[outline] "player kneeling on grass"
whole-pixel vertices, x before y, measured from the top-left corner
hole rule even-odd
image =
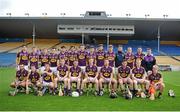
[[[142,96],[140,97],[145,98],[146,97],[143,91],[144,91],[144,88],[138,89],[138,84],[142,84],[140,85],[143,86],[145,85],[145,92],[147,95],[150,83],[147,79],[146,81],[146,73],[144,67],[141,66],[141,60],[136,60],[136,64],[135,68],[132,69],[132,77],[134,85],[134,93],[137,97]]]
[[[89,62],[87,67],[86,65],[85,72],[85,79],[83,79],[81,87],[81,90],[83,90],[83,89],[86,84],[92,82],[90,83],[95,83],[96,87],[95,95],[99,94],[98,93],[99,88],[98,87],[98,81],[97,76],[98,78],[97,66],[94,65],[94,59],[89,59],[88,63]]]
[[[12,82],[10,86],[13,88],[15,88],[14,92],[10,93],[10,95],[14,96],[15,95],[19,92],[18,91],[23,89],[26,88],[26,82],[28,74],[28,73],[27,69],[26,71],[23,64],[20,64],[19,67],[20,68],[16,73],[16,78],[14,82]]]
[[[69,77],[68,82],[68,94],[71,95],[71,84],[72,82],[76,82],[77,84],[77,86],[76,91],[80,94],[81,93],[80,89],[81,75],[81,69],[78,65],[78,61],[76,59],[73,63],[73,65],[70,69]]]
[[[28,77],[26,83],[26,94],[29,94],[29,90],[28,87],[31,87],[33,90],[35,95],[37,95],[38,91],[41,86],[40,79],[40,75],[37,70],[35,66],[33,65],[32,64],[31,69],[29,72]]]
[[[47,88],[48,89],[49,89],[50,94],[51,94],[55,93],[53,92],[54,88],[54,79],[53,72],[50,68],[50,67],[49,63],[46,63],[45,65],[45,69],[42,73],[42,89],[39,95],[41,96],[44,95],[44,94]]]
[[[155,98],[155,92],[158,91],[159,91],[158,96],[156,97],[161,98],[161,96],[163,92],[165,85],[163,82],[163,79],[161,74],[159,72],[158,74],[158,69],[159,69],[157,65],[154,65],[152,71],[152,73],[148,76],[148,80],[149,80],[151,84],[150,85],[149,94],[150,92],[150,100],[154,100]]]
[[[103,88],[102,90],[103,83],[108,83],[109,85],[109,91],[111,92],[112,91],[116,91],[116,88],[117,82],[115,78],[113,78],[113,71],[112,67],[109,66],[109,60],[105,59],[104,62],[104,66],[101,68],[100,73],[99,86],[100,90],[99,95],[102,96],[103,94]]]
[[[68,75],[68,68],[65,64],[65,60],[63,59],[61,59],[60,62],[60,64],[57,68],[57,76],[54,81],[55,81],[55,91],[56,91],[58,86],[58,82],[60,82],[61,85],[63,81],[64,83],[64,95],[67,95],[67,89],[68,77],[67,79]]]
[[[120,86],[121,90],[123,94],[124,97],[125,93],[125,85],[128,85],[129,83],[130,88],[129,86],[131,93],[133,90],[133,82],[131,78],[131,69],[128,65],[127,67],[127,62],[128,61],[124,60],[123,59],[122,66],[121,65],[118,69],[118,82]]]

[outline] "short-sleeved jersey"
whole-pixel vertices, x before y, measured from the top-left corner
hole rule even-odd
[[[59,66],[57,67],[57,71],[59,71],[59,75],[60,77],[64,77],[65,76],[67,71],[68,71],[68,67],[65,65],[63,66]]]
[[[37,69],[38,68],[38,64],[39,56],[38,52],[33,53],[33,52],[29,54],[30,66],[34,65],[36,68]]]
[[[31,71],[29,75],[28,79],[31,83],[35,83],[40,79],[40,75],[37,71],[33,72]]]
[[[126,78],[130,76],[131,68],[128,66],[125,67],[121,66],[118,68],[118,72],[122,78]]]
[[[107,52],[105,55],[106,59],[110,60],[109,61],[109,66],[114,67],[115,61],[115,53],[113,52],[109,53],[111,52]]]
[[[163,76],[159,73],[158,72],[155,76],[153,73],[148,76],[148,80],[151,82],[157,83],[159,80],[160,82],[160,80],[162,77]]]
[[[100,71],[103,77],[108,78],[110,78],[112,73],[113,72],[112,67],[108,66],[108,67],[103,66]]]
[[[89,66],[86,66],[86,68],[85,72],[87,73],[88,77],[95,77],[97,72],[97,67],[95,65],[91,66],[87,65]]]
[[[41,62],[41,66],[45,66],[46,63],[49,63],[49,54],[47,54],[41,53],[40,58]]]
[[[139,53],[141,54],[137,53],[134,55],[136,60],[141,60],[141,62],[144,58],[145,54],[141,53]]]
[[[52,70],[50,69],[49,68],[48,73],[51,73],[49,74],[48,74],[44,72],[42,73],[42,77],[43,81],[48,82],[53,82],[54,77],[53,74]],[[44,71],[45,71],[45,70],[44,69]]]
[[[16,77],[19,81],[23,81],[28,75],[28,71],[24,69],[22,70],[18,70],[16,73]]]
[[[138,79],[142,79],[143,78],[145,73],[145,69],[142,67],[138,68],[136,67],[132,69],[132,74],[134,74],[134,77]]]
[[[89,53],[91,52],[87,53],[86,58],[88,63],[89,58],[90,59],[94,59],[94,63],[96,59],[96,53],[95,52],[93,53]]]
[[[75,52],[70,51],[68,54],[69,64],[69,66],[73,66],[73,62],[77,59],[77,53]]]
[[[81,71],[81,68],[79,66],[77,67],[72,66],[70,69],[71,76],[74,77],[78,77]]]
[[[133,54],[132,53],[130,54],[131,53],[126,53],[125,58],[126,62],[127,60],[127,65],[132,69],[134,65],[135,58]]]
[[[17,53],[17,58],[19,58],[19,64],[28,65],[28,61],[29,57],[28,59],[29,55],[27,51],[26,52],[20,51],[21,52]]]
[[[99,67],[102,67],[104,65],[105,53],[104,51],[97,51],[96,54],[96,59],[97,63],[95,64]]]
[[[86,51],[79,51],[78,50],[77,55],[79,66],[86,66],[86,55],[87,55]]]
[[[59,55],[59,59],[64,59],[65,60],[65,64],[68,64],[68,52],[60,52]]]
[[[49,58],[49,60],[51,67],[57,67],[58,54],[54,53],[50,53]]]

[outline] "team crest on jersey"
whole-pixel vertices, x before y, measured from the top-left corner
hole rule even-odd
[[[77,74],[79,73],[76,72],[72,73],[73,78],[74,77],[77,77],[79,75]]]
[[[154,79],[156,80],[153,80],[154,83],[156,83],[160,80]]]
[[[103,73],[105,74],[103,75],[107,77],[111,75],[108,73]]]
[[[19,80],[23,81],[21,80],[24,80],[24,76],[21,75],[19,79]]]
[[[27,60],[29,58],[26,56],[22,56],[22,60]]]
[[[79,57],[79,59],[84,59],[85,57],[84,53],[83,55],[82,53]]]
[[[136,59],[142,61],[142,59],[143,58],[139,57]]]
[[[34,76],[32,79],[32,82],[36,82],[36,80]]]
[[[48,59],[47,58],[43,58],[42,61],[43,62],[48,62]]]
[[[75,59],[72,55],[69,59],[72,61],[76,60]]]
[[[60,74],[63,76],[65,76],[65,73],[67,72],[61,71],[60,70]]]
[[[31,60],[31,62],[37,62],[37,58],[34,58],[34,56]]]
[[[103,60],[104,58],[104,56],[98,56],[99,61],[100,60]]]
[[[124,73],[123,74],[122,72],[121,77],[123,77],[123,78],[128,76],[128,74]]]
[[[51,59],[51,62],[56,62],[56,59]]]
[[[133,59],[128,59],[127,61],[128,63],[132,63],[133,61]]]
[[[113,56],[109,56],[108,59],[109,60],[114,60],[114,57]]]
[[[135,74],[135,77],[140,78],[142,77],[142,74]]]
[[[51,77],[48,75],[43,79],[48,80],[50,80]]]
[[[93,76],[94,74],[95,73],[91,71],[89,72],[88,73],[89,76]]]

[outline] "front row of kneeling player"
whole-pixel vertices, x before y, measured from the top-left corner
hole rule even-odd
[[[114,69],[113,68],[109,66],[109,62],[108,60],[104,60],[104,66],[102,66],[99,72],[97,68],[94,64],[94,60],[90,58],[88,65],[85,69],[85,73],[83,73],[81,69],[78,65],[78,61],[74,61],[73,66],[69,67],[65,65],[65,60],[61,59],[63,60],[60,60],[60,64],[57,68],[57,73],[53,73],[51,69],[49,63],[45,64],[45,70],[41,72],[41,76],[35,66],[31,66],[31,68],[29,72],[28,71],[24,69],[24,65],[20,65],[20,69],[16,73],[16,77],[15,81],[11,84],[11,87],[15,88],[15,90],[14,94],[24,89],[26,92],[26,94],[29,94],[29,87],[31,87],[36,95],[43,95],[47,89],[48,91],[49,89],[49,93],[56,95],[60,90],[56,88],[58,88],[59,81],[61,85],[63,82],[64,84],[64,95],[71,95],[72,91],[72,83],[75,82],[77,86],[76,90],[81,96],[83,93],[84,87],[85,87],[87,83],[94,83],[95,85],[95,95],[103,96],[103,84],[108,84],[109,91],[112,92],[110,91],[116,92],[117,90],[117,83],[121,89],[121,91],[124,95],[125,91],[125,85],[129,85],[130,92],[134,95],[139,95],[139,93],[143,93],[150,96],[151,99],[154,99],[154,95],[156,90],[160,90],[158,96],[159,98],[162,94],[164,87],[163,79],[160,73],[158,73],[158,66],[154,64],[152,71],[149,71],[146,76],[146,73],[144,69],[141,65],[141,61],[139,60],[136,61],[136,65],[132,70],[127,66],[127,62],[125,61],[122,62],[122,66],[118,67],[117,75],[112,75],[117,72],[112,70]],[[140,83],[141,87],[138,86]]]

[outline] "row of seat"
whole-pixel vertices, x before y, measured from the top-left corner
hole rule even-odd
[[[110,43],[114,43],[120,45],[118,44],[122,44],[125,50],[126,49],[130,46],[135,50],[137,49],[137,47],[142,47],[144,52],[145,50],[146,52],[146,48],[152,48],[155,55],[159,55],[159,53],[157,51],[157,41],[153,40],[154,41],[135,40],[110,40]],[[26,45],[28,43],[32,43],[28,45],[29,48],[33,47],[32,40],[33,39],[24,39],[24,42],[9,42],[1,43],[0,46],[0,52],[10,51],[10,53],[12,53],[16,52],[20,50],[21,49],[17,48],[23,45]],[[180,47],[175,45],[177,45],[180,44],[180,41],[161,41],[162,45],[161,44],[160,49],[163,53],[164,52],[169,55],[180,55]],[[38,48],[49,48],[58,44],[61,41],[58,39],[36,39],[35,43]],[[69,43],[68,41],[67,45],[68,47],[68,43],[72,45],[73,42]],[[101,41],[105,41],[107,40],[102,40],[97,43],[101,43]],[[64,41],[61,42],[64,43],[66,44],[66,42]],[[58,46],[57,47],[64,45],[62,44]],[[77,45],[78,45],[81,43],[79,42]],[[172,44],[174,45],[169,45]],[[115,50],[116,52],[116,47]],[[133,51],[135,52],[137,51]],[[16,48],[18,49],[15,49]]]

